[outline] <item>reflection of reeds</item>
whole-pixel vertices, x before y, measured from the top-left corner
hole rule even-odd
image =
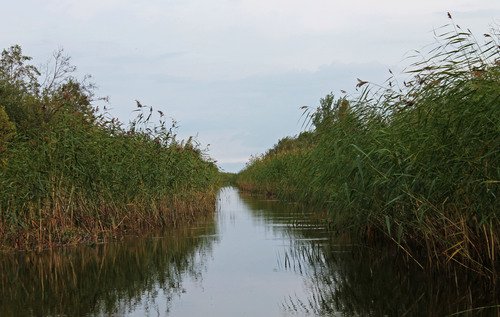
[[[39,253],[27,253],[3,255],[0,261],[1,278],[0,299],[0,316],[83,316],[116,314],[125,309],[132,307],[137,303],[152,304],[157,300],[168,302],[182,292],[182,282],[185,277],[199,278],[203,270],[205,257],[210,253],[215,229],[213,220],[199,224],[198,231],[191,228],[179,228],[160,238],[128,239],[123,243],[100,244],[94,247],[84,247],[61,249]],[[160,300],[156,298],[160,289],[167,297]]]
[[[345,248],[341,253],[337,246],[334,250],[325,245],[308,245],[289,251],[295,254],[294,259],[303,263],[299,265],[304,268],[304,275],[310,294],[307,300],[294,298],[290,298],[284,302],[284,308],[293,310],[301,306],[297,302],[306,303],[307,311],[319,315],[339,314],[345,316],[443,316],[458,312],[470,310],[470,315],[493,316],[500,313],[500,306],[498,290],[490,289],[486,291],[483,285],[472,276],[457,276],[456,280],[437,275],[426,275],[415,266],[406,266],[391,255],[360,248]],[[324,256],[317,256],[319,251]]]
[[[92,103],[93,98],[92,87],[71,78],[58,78],[59,85],[42,88],[38,82],[39,74],[33,66],[25,64],[30,58],[23,57],[19,46],[4,51],[0,65],[0,241],[1,247],[23,249],[37,247],[42,248],[85,241],[95,241],[121,234],[190,221],[198,215],[213,212],[218,178],[218,168],[203,152],[192,138],[182,142],[176,139],[177,123],[167,124],[164,113],[137,102],[137,116],[126,129],[118,120],[100,112]],[[9,67],[10,63],[15,72],[7,72],[3,67]],[[159,123],[152,123],[156,115]],[[14,74],[26,74],[18,78]]]
[[[317,110],[308,115],[306,122],[315,128],[294,138],[285,138],[263,156],[254,158],[238,177],[238,183],[243,188],[275,195],[283,199],[301,201],[330,212],[332,223],[337,229],[374,242],[383,240],[396,247],[411,261],[419,265],[453,273],[456,268],[461,267],[485,277],[495,284],[498,280],[500,233],[499,201],[500,189],[499,171],[500,161],[500,47],[500,32],[496,30],[484,35],[484,43],[480,43],[471,33],[451,24],[437,36],[438,44],[426,55],[417,54],[419,59],[406,71],[410,78],[400,83],[393,77],[388,80],[387,87],[379,87],[360,80],[358,84],[363,94],[356,100],[349,100],[345,97],[335,101],[333,95],[325,96]]]
[[[292,244],[282,256],[280,269],[290,270],[303,276],[309,294],[307,298],[289,296],[282,304],[284,309],[305,314],[351,316],[443,316],[458,312],[465,312],[475,316],[493,316],[500,314],[499,290],[486,287],[471,275],[457,275],[453,278],[439,275],[425,275],[417,265],[409,265],[393,254],[383,253],[358,246],[329,243],[318,243],[315,239],[305,243],[303,238],[308,233],[294,231],[302,241]]]
[[[422,271],[415,263],[405,261],[404,256],[392,250],[381,251],[377,248],[369,248],[354,243],[345,237],[340,238],[327,228],[328,224],[318,213],[296,204],[281,203],[243,197],[253,214],[262,221],[288,239],[289,246],[277,253],[277,265],[279,270],[291,271],[303,277],[308,296],[302,296],[291,294],[282,300],[282,309],[301,315],[342,316],[443,316],[467,310],[470,316],[493,316],[498,315],[500,290],[491,288],[472,274],[456,274],[452,277]]]

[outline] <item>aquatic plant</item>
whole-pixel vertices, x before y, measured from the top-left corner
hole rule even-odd
[[[215,164],[199,147],[195,140],[179,141],[176,137],[176,121],[169,124],[164,113],[137,102],[136,117],[127,127],[98,107],[106,107],[106,100],[94,96],[95,87],[86,79],[78,80],[72,75],[75,69],[61,52],[57,52],[49,73],[43,74],[29,64],[30,58],[23,55],[19,45],[3,51],[0,63],[0,163],[0,244],[6,248],[31,248],[35,246],[42,248],[81,241],[98,241],[104,238],[129,232],[139,232],[144,229],[173,225],[194,219],[198,215],[213,211],[219,171]]]
[[[500,245],[500,217],[499,212],[500,176],[500,32],[497,28],[483,35],[484,41],[480,41],[470,32],[452,23],[436,31],[436,42],[427,53],[415,52],[414,61],[404,72],[408,79],[400,80],[393,76],[382,86],[359,80],[357,87],[361,92],[357,98],[342,97],[336,100],[331,93],[322,99],[317,110],[305,109],[306,123],[312,128],[296,137],[282,141],[264,155],[251,162],[238,176],[238,183],[242,188],[274,194],[283,199],[301,201],[329,211],[334,226],[339,230],[370,241],[386,241],[395,246],[410,260],[422,267],[449,270],[461,267],[497,282],[498,252]]]

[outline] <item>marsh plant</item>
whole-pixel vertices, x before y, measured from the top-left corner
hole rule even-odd
[[[295,137],[285,138],[265,154],[254,159],[238,176],[239,186],[246,189],[263,192],[288,200],[297,200],[322,208],[330,213],[332,224],[339,230],[371,242],[384,241],[393,246],[418,266],[451,271],[459,268],[487,277],[496,283],[500,245],[500,45],[500,30],[496,28],[478,38],[453,23],[436,30],[436,42],[425,53],[416,51],[412,62],[403,75],[404,81],[393,76],[383,85],[376,85],[359,79],[357,87],[360,91],[357,97],[344,96],[336,99],[331,93],[322,99],[317,109],[304,109],[308,130]]]
[[[86,241],[99,241],[103,238],[129,232],[137,232],[146,228],[157,228],[191,220],[214,209],[215,193],[218,180],[218,169],[192,138],[186,141],[176,140],[176,121],[169,122],[163,112],[136,102],[136,118],[127,126],[108,114],[106,98],[96,98],[94,86],[87,77],[80,81],[74,76],[75,68],[62,51],[58,51],[43,72],[31,64],[31,58],[24,55],[18,45],[3,51],[0,62],[0,244],[5,248],[24,248],[41,247]]]

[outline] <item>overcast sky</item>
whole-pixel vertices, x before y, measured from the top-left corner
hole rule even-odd
[[[500,20],[500,0],[421,0],[417,1],[385,0],[374,1],[298,0],[159,0],[142,1],[123,0],[18,0],[3,2],[0,13],[0,48],[20,43],[25,54],[34,57],[35,63],[44,63],[56,49],[62,46],[77,67],[80,75],[91,74],[99,88],[98,94],[110,96],[113,115],[128,123],[136,99],[166,113],[180,122],[180,136],[196,135],[204,147],[209,144],[209,153],[225,171],[238,171],[252,154],[262,153],[282,137],[298,133],[301,128],[301,106],[316,106],[320,98],[330,92],[340,94],[341,89],[354,92],[357,77],[379,83],[388,77],[388,68],[401,69],[408,64],[404,60],[405,54],[414,49],[419,49],[433,41],[432,30],[449,22],[445,12],[451,12],[456,23],[480,35]]]

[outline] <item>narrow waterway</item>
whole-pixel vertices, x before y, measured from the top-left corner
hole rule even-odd
[[[498,316],[498,297],[471,283],[464,285],[461,281],[451,284],[436,277],[428,277],[418,270],[400,265],[393,255],[380,253],[334,238],[319,214],[301,209],[297,206],[243,196],[235,188],[227,187],[220,191],[215,216],[188,228],[182,228],[170,233],[94,246],[83,246],[42,253],[20,253],[4,255],[0,258],[1,279],[0,316],[263,316],[442,316],[461,311],[470,311],[459,315],[474,316],[482,313],[486,316]],[[487,306],[491,308],[479,310],[470,309]]]

